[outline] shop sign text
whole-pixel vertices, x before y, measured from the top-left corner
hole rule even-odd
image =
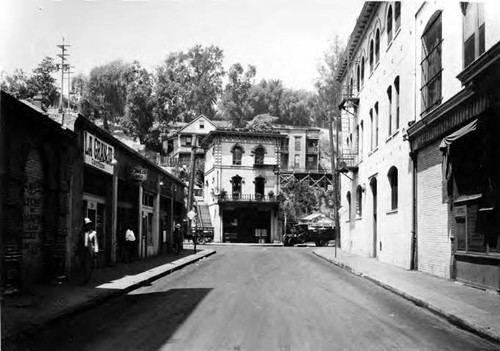
[[[112,162],[114,154],[114,147],[104,142],[89,132],[85,131],[84,136],[84,162],[109,174],[113,174],[113,167]]]

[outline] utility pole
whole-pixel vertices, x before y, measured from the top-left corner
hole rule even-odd
[[[330,112],[329,119],[329,134],[330,138],[331,158],[332,176],[334,192],[335,197],[333,203],[334,203],[335,223],[335,242],[334,251],[335,259],[337,256],[337,249],[339,237],[340,228],[339,219],[339,212],[338,214],[339,206],[339,201],[338,203],[339,195],[339,186],[337,169],[336,164],[336,160],[338,156],[338,145],[339,147],[338,138],[338,121],[339,117],[334,117]],[[336,146],[334,150],[333,135],[333,125],[335,119],[337,119],[336,130]]]
[[[188,191],[188,211],[192,211],[193,203],[193,194],[194,190],[195,172],[196,163],[195,156],[195,151],[197,143],[197,136],[193,134],[191,151],[190,166],[190,171]],[[193,235],[194,252],[196,253],[197,229],[196,226]],[[192,225],[191,224],[192,220],[197,220],[197,218],[192,218],[194,219],[189,219],[188,224],[188,230],[191,230]],[[199,215],[197,212],[197,216]]]
[[[62,44],[56,46],[61,49],[61,54],[56,55],[61,58],[61,64],[57,64],[56,67],[61,70],[61,91],[60,98],[59,113],[62,113],[62,116],[61,125],[64,125],[63,99],[64,93],[64,74],[66,69],[69,73],[69,64],[65,63],[66,59],[66,57],[70,55],[67,52],[66,54],[67,48],[71,46],[69,44],[65,44],[64,37],[62,39]],[[68,84],[68,89],[69,87],[69,82]]]

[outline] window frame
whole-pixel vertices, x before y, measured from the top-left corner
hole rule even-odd
[[[387,12],[387,25],[386,23],[387,28],[386,33],[387,31],[387,41],[388,45],[392,42],[393,38],[393,15],[392,6],[390,5]]]
[[[398,182],[399,184],[398,177],[399,179],[398,173],[398,169],[394,166],[392,166],[389,170],[387,174],[389,184],[391,191],[390,190],[391,196],[391,204],[390,209],[391,211],[395,211],[397,210],[399,205],[398,200]]]
[[[442,57],[442,45],[443,41],[442,30],[442,11],[439,10],[435,12],[428,22],[421,37],[422,45],[421,76],[421,113],[422,115],[441,103],[442,99],[442,72],[443,68]],[[426,40],[434,30],[439,32],[439,36],[436,35],[436,40],[432,47],[428,48],[426,44]],[[433,87],[435,83],[439,83],[439,92],[428,88]],[[439,62],[432,56],[435,55],[439,58]],[[431,77],[429,72],[435,72]],[[428,76],[426,80],[426,75]]]

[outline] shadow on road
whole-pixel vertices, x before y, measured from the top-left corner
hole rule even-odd
[[[154,292],[131,294],[112,300],[108,303],[52,325],[46,330],[38,330],[32,333],[22,335],[14,340],[10,340],[7,345],[2,345],[5,350],[157,350],[169,343],[176,343],[172,338],[177,330],[191,314],[212,289],[208,288],[196,288],[194,289],[173,289],[162,292]]]

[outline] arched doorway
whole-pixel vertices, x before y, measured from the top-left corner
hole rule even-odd
[[[34,281],[40,279],[43,266],[42,248],[43,242],[44,224],[45,180],[42,161],[39,152],[33,148],[29,154],[25,166],[26,179],[24,189],[23,235],[22,236],[22,263],[23,271],[22,276],[24,282]]]
[[[372,255],[375,259],[377,256],[377,244],[378,240],[377,235],[377,180],[374,176],[370,181],[370,186],[372,194],[372,198],[373,202],[372,211],[373,220],[372,229],[373,240]]]

